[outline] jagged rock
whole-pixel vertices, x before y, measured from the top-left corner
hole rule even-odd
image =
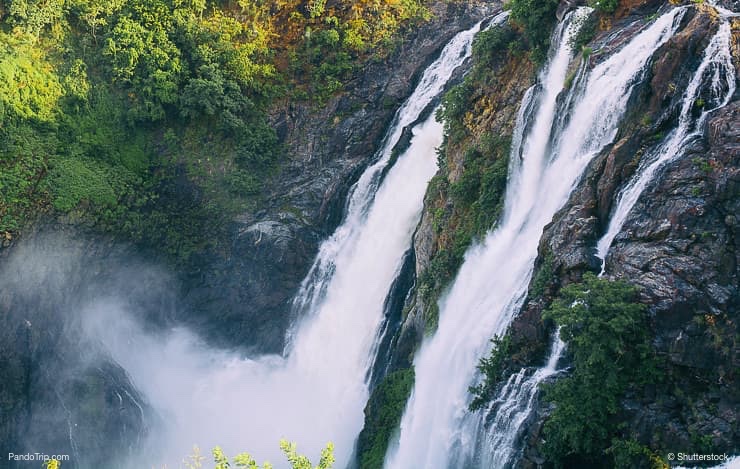
[[[642,288],[641,301],[649,306],[654,346],[659,357],[664,357],[668,384],[646,389],[624,400],[622,410],[631,433],[642,443],[661,448],[696,448],[696,437],[709,435],[716,451],[736,452],[740,434],[738,425],[740,397],[736,383],[740,351],[736,339],[740,297],[738,293],[738,262],[740,257],[735,217],[740,211],[740,130],[737,125],[740,106],[737,93],[732,102],[709,118],[705,125],[706,139],[694,143],[645,190],[613,244],[607,258],[606,271],[610,277],[624,279]],[[656,143],[655,132],[663,132],[674,126],[681,93],[696,65],[695,60],[717,26],[710,13],[700,8],[698,14],[691,13],[684,19],[686,27],[656,53],[648,86],[636,91],[616,142],[593,161],[567,203],[545,230],[540,245],[539,265],[545,255],[553,256],[556,287],[579,279],[585,270],[597,270],[594,245],[607,226],[619,189],[631,178],[646,150]],[[537,467],[540,455],[539,424],[535,423],[526,439],[523,467]],[[522,329],[521,320],[535,327],[539,317],[523,314],[514,320],[513,330]],[[546,409],[539,409],[540,419],[546,417]]]
[[[496,5],[438,2],[428,5],[435,16],[432,20],[411,31],[393,54],[384,61],[369,64],[348,87],[348,91],[318,110],[311,104],[291,104],[275,111],[274,122],[287,147],[288,162],[268,185],[270,193],[265,197],[267,203],[256,212],[245,212],[233,222],[231,243],[225,249],[204,253],[185,280],[187,312],[183,317],[213,340],[229,345],[254,348],[264,352],[281,352],[283,345],[283,335],[292,318],[290,302],[316,254],[320,241],[328,236],[341,221],[346,198],[351,186],[370,163],[398,106],[411,93],[420,74],[452,36],[485,16]]]
[[[556,11],[556,16],[558,21],[562,21],[567,13],[578,7],[586,4],[586,0],[561,0]]]

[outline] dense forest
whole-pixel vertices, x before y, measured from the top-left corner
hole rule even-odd
[[[202,247],[240,207],[258,205],[263,182],[280,171],[281,145],[270,123],[270,112],[291,100],[321,104],[352,80],[354,70],[367,60],[381,60],[394,46],[398,29],[429,16],[419,0],[401,0],[362,2],[289,1],[71,0],[14,0],[0,5],[0,230],[9,241],[31,219],[49,211],[65,215],[76,224],[86,224],[131,239],[162,245],[173,257],[185,258],[198,246]],[[172,198],[159,200],[162,187],[180,177],[194,183],[202,197],[200,203],[183,211]]]

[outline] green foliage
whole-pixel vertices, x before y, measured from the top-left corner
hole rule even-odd
[[[0,231],[14,231],[19,229],[28,213],[32,211],[39,202],[46,188],[45,179],[47,171],[47,160],[45,155],[54,152],[58,144],[53,127],[33,125],[18,118],[6,118],[0,129]]]
[[[541,265],[537,271],[532,282],[532,285],[529,292],[529,296],[532,298],[537,298],[543,295],[548,287],[554,276],[554,260],[551,253],[546,255]]]
[[[10,0],[7,8],[11,23],[19,26],[27,33],[37,38],[44,28],[56,22],[62,16],[65,0]]]
[[[649,448],[632,439],[620,439],[614,438],[611,445],[605,452],[613,457],[614,465],[615,469],[630,469],[636,467],[648,467],[652,469],[666,469],[670,466],[663,459]]]
[[[57,161],[52,169],[50,182],[52,189],[54,207],[58,210],[65,212],[72,210],[84,201],[84,202],[104,207],[114,207],[118,200],[118,194],[122,192],[123,180],[115,180],[110,177],[114,174],[112,168],[102,163],[74,158],[65,158]]]
[[[446,138],[453,142],[459,142],[466,134],[466,130],[464,124],[464,117],[466,112],[470,109],[469,105],[473,90],[472,83],[468,80],[464,80],[463,82],[451,88],[443,97],[436,116],[438,120],[444,123],[444,127]]]
[[[471,71],[460,84],[453,87],[442,97],[441,104],[437,112],[437,119],[444,123],[445,133],[448,143],[453,144],[460,142],[466,137],[465,116],[471,109],[475,91],[483,83],[490,79],[489,72],[496,62],[503,60],[512,52],[516,53],[521,45],[520,37],[511,27],[501,26],[488,29],[478,34],[473,42],[473,59],[474,65]]]
[[[280,440],[280,447],[290,464],[292,469],[331,469],[335,463],[334,452],[334,445],[330,442],[322,451],[318,465],[313,466],[308,458],[297,453],[297,447],[295,443],[288,442],[287,440]],[[226,456],[221,448],[217,446],[212,451],[213,462],[215,463],[214,469],[230,469],[232,466],[237,468],[252,469],[272,469],[273,467],[269,462],[265,462],[261,466],[247,453],[240,453],[231,460]],[[188,469],[203,469],[205,457],[200,454],[200,450],[196,446],[192,455],[184,462],[184,466]],[[61,469],[61,463],[56,460],[51,460],[43,464],[46,469]]]
[[[692,163],[702,171],[706,173],[711,173],[713,169],[713,168],[710,162],[706,159],[704,159],[699,157],[695,157],[692,159]]]
[[[499,217],[502,209],[508,171],[508,156],[511,140],[490,134],[486,134],[481,137],[478,146],[466,154],[464,171],[458,181],[450,185],[450,195],[457,206],[470,208],[470,232],[472,236],[481,236],[487,232]]]
[[[511,0],[505,5],[510,11],[510,20],[523,29],[525,38],[526,38],[534,61],[540,63],[545,61],[550,42],[550,35],[556,20],[555,14],[558,6],[558,0]]]
[[[324,12],[325,8],[326,0],[310,0],[308,3],[307,8],[309,12],[311,18],[315,18],[321,16]]]
[[[651,347],[645,306],[636,302],[637,290],[625,282],[599,279],[591,273],[586,273],[582,283],[569,285],[562,289],[559,297],[542,316],[546,319],[552,319],[559,325],[561,338],[566,342],[573,361],[573,371],[570,375],[545,388],[545,398],[556,406],[544,426],[545,454],[549,461],[560,464],[568,460],[603,461],[604,453],[618,432],[618,415],[621,400],[629,387],[646,383],[655,379],[653,353]]]
[[[338,21],[336,17],[327,18],[328,29],[322,29],[315,32],[308,26],[304,35],[302,44],[296,51],[292,58],[291,69],[294,75],[298,74],[309,77],[310,92],[316,97],[319,103],[323,103],[335,93],[341,89],[353,71],[353,57],[346,48],[347,40],[356,42],[357,38],[348,37],[348,30],[338,27]]]
[[[496,387],[500,379],[511,350],[511,338],[508,334],[501,337],[495,337],[491,339],[492,347],[489,356],[481,359],[477,367],[483,377],[483,381],[479,385],[469,387],[469,392],[474,395],[469,408],[473,412],[486,406],[492,397]]]
[[[438,179],[431,184],[427,200],[436,200],[442,193],[451,199],[453,213],[443,210],[438,211],[435,217],[434,224],[438,232],[448,235],[449,242],[437,250],[428,267],[419,277],[419,293],[425,305],[425,319],[430,330],[436,327],[436,301],[443,289],[449,284],[463,260],[464,254],[474,239],[483,237],[501,215],[508,171],[508,159],[510,148],[510,139],[487,133],[482,135],[474,146],[467,149],[463,161],[463,170],[458,180],[453,183],[442,182]]]
[[[358,439],[358,448],[360,469],[381,469],[382,467],[387,448],[393,433],[397,429],[414,383],[414,370],[410,368],[395,371],[387,375],[373,391],[365,409],[365,425]]]
[[[0,231],[19,231],[39,213],[69,213],[68,221],[85,224],[132,241],[154,246],[176,261],[186,261],[194,252],[218,245],[235,213],[257,205],[265,182],[279,170],[283,149],[268,119],[269,109],[284,102],[290,88],[301,90],[291,95],[321,103],[341,90],[357,66],[394,38],[404,23],[428,17],[420,0],[385,1],[328,8],[323,0],[310,2],[310,16],[297,13],[302,4],[295,0],[212,2],[201,0],[11,0],[0,8]]]
[[[601,12],[609,14],[615,12],[619,4],[619,0],[589,0],[588,2],[589,6]]]
[[[497,61],[506,57],[510,50],[513,44],[519,44],[520,37],[512,28],[504,26],[490,28],[479,33],[475,38],[473,45],[473,55],[476,62],[476,68],[483,69],[491,66]]]
[[[318,465],[314,467],[308,458],[297,453],[297,447],[295,443],[291,443],[286,440],[281,440],[280,445],[281,448],[285,454],[293,469],[330,469],[333,465],[335,461],[333,454],[334,447],[332,443],[328,443],[326,448],[323,449],[321,455],[320,460]]]
[[[10,35],[0,31],[0,121],[13,117],[47,122],[54,119],[58,100],[62,95],[63,89],[58,77],[54,72],[52,64],[48,61],[41,50],[32,43],[30,37],[24,34]]]

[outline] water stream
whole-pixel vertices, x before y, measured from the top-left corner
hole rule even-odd
[[[434,336],[424,342],[415,359],[416,382],[402,419],[398,441],[388,450],[386,468],[490,467],[475,454],[483,413],[479,412],[472,416],[467,410],[470,399],[468,388],[476,379],[476,362],[486,353],[491,337],[503,333],[523,301],[531,275],[539,241],[544,227],[564,204],[590,160],[614,139],[634,85],[643,78],[646,65],[655,51],[675,33],[685,10],[676,8],[661,16],[637,34],[617,52],[575,81],[568,92],[573,94],[572,99],[556,100],[564,87],[567,69],[572,55],[567,39],[580,22],[571,19],[587,13],[583,8],[564,20],[554,35],[552,50],[537,91],[538,108],[533,114],[534,123],[523,138],[520,164],[514,161],[509,179],[503,219],[482,243],[469,249],[464,262],[447,296],[441,299],[439,326]],[[567,121],[556,119],[556,115],[566,112],[571,116]],[[567,104],[569,109],[560,108],[559,102]]]

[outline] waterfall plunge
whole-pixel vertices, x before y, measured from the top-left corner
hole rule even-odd
[[[390,287],[399,270],[421,212],[426,185],[437,169],[435,148],[442,142],[442,127],[432,115],[414,129],[411,144],[390,169],[386,169],[404,127],[414,123],[444,87],[455,69],[470,56],[473,39],[481,23],[455,36],[424,73],[415,91],[398,112],[375,164],[368,168],[353,188],[345,219],[332,237],[322,243],[319,254],[296,299],[295,307],[305,313],[305,318],[291,331],[286,356],[268,356],[246,359],[205,347],[191,332],[177,329],[165,338],[149,335],[112,301],[101,301],[87,308],[86,327],[90,336],[98,338],[116,361],[122,365],[162,420],[152,431],[152,455],[131,463],[131,467],[149,467],[153,463],[175,465],[191,452],[193,443],[207,449],[221,444],[229,455],[248,450],[259,460],[268,459],[279,467],[285,462],[277,446],[281,437],[298,442],[300,450],[315,459],[328,440],[335,443],[338,468],[348,464],[356,437],[363,424],[363,411],[368,395],[366,379],[383,316],[383,304]]]

